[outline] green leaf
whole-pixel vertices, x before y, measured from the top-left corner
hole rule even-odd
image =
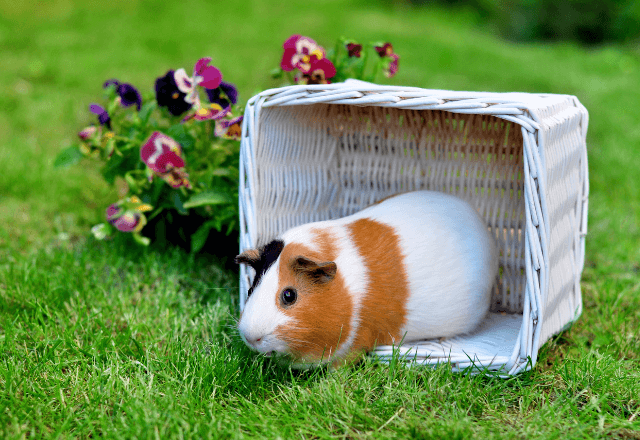
[[[232,198],[226,194],[218,192],[212,191],[206,191],[195,195],[191,197],[188,201],[184,203],[184,208],[190,208],[199,206],[224,204],[233,202]]]
[[[210,231],[214,226],[211,221],[204,223],[198,230],[191,235],[191,252],[195,253],[200,251],[204,246],[209,235]]]
[[[183,194],[179,191],[173,191],[172,194],[172,198],[175,209],[182,215],[187,215],[188,213],[186,203],[184,203],[185,198]]]
[[[274,68],[270,73],[272,78],[276,79],[280,79],[283,75],[283,70],[280,68]]]
[[[167,134],[175,140],[186,150],[193,148],[195,144],[195,139],[186,131],[185,126],[181,123],[173,125],[167,130]]]
[[[139,116],[143,125],[147,123],[150,116],[152,112],[156,107],[156,102],[155,100],[147,102],[148,103],[143,104],[139,113]]]
[[[76,146],[71,146],[61,151],[57,156],[54,161],[53,166],[56,168],[65,168],[78,163],[83,156],[78,147]]]
[[[144,246],[148,246],[150,243],[150,239],[141,235],[138,233],[132,233],[132,235],[135,241],[139,244]]]

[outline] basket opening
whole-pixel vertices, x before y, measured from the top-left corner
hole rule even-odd
[[[524,196],[523,143],[521,129],[514,123],[489,115],[460,114],[434,110],[412,110],[378,107],[363,107],[344,105],[317,104],[315,105],[265,108],[261,110],[255,149],[255,209],[259,243],[265,243],[275,236],[296,225],[350,215],[381,199],[399,193],[422,189],[451,193],[471,202],[478,210],[495,236],[500,250],[500,271],[492,302],[492,311],[522,313],[526,278],[524,267]]]

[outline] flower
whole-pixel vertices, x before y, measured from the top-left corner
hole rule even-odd
[[[229,111],[230,107],[223,108],[217,104],[211,104],[207,107],[201,107],[196,110],[192,113],[185,117],[182,122],[186,122],[187,120],[194,119],[198,121],[212,120],[216,120],[226,116]]]
[[[112,79],[105,82],[103,87],[106,88],[113,85],[116,89],[116,92],[119,96],[120,100],[120,104],[124,107],[128,107],[135,104],[138,111],[140,111],[142,100],[141,96],[138,90],[132,85],[128,83],[120,83],[118,80]]]
[[[331,82],[328,80],[336,75],[336,69],[332,62],[328,59],[324,58],[319,60],[312,59],[308,73],[302,73],[300,77],[295,79],[302,84],[327,84]]]
[[[174,76],[174,70],[169,70],[165,75],[165,76],[157,78],[155,83],[156,99],[159,106],[166,107],[171,114],[175,116],[179,116],[191,108],[191,104],[185,101],[187,94],[182,92],[177,86]]]
[[[384,69],[384,73],[386,77],[391,78],[396,74],[398,70],[398,66],[399,56],[393,52],[393,46],[388,42],[381,46],[375,46],[375,49],[378,53],[381,58],[387,57],[392,59],[389,63]]]
[[[362,45],[354,43],[348,43],[346,46],[348,52],[348,56],[351,57],[361,58]]]
[[[226,139],[240,140],[242,131],[242,124],[243,116],[239,116],[239,117],[231,119],[224,120],[220,120],[216,121],[216,125],[214,133],[216,137],[222,137]]]
[[[109,115],[104,107],[97,104],[91,104],[89,107],[90,111],[98,116],[98,118],[100,125],[104,125],[111,130],[111,121]]]
[[[85,128],[79,132],[78,131],[78,136],[79,136],[81,140],[85,141],[89,140],[94,137],[99,130],[99,128],[95,126],[92,125]]]
[[[310,71],[313,60],[321,60],[326,58],[326,53],[324,49],[316,43],[313,39],[295,34],[288,39],[283,43],[284,52],[281,64],[282,71],[291,71],[295,69],[300,70],[304,75]]]
[[[132,196],[128,198],[117,202],[109,206],[106,211],[106,220],[122,232],[138,232],[143,228],[146,223],[146,217],[141,213],[154,209],[149,205],[144,203],[136,196]]]
[[[199,99],[196,87],[200,86],[206,89],[216,89],[221,83],[222,75],[216,67],[209,65],[211,61],[211,57],[206,57],[198,60],[195,64],[192,77],[189,77],[184,69],[178,69],[174,74],[174,79],[178,89],[182,92],[186,94],[185,101],[189,103],[194,107],[199,108]]]
[[[188,179],[188,175],[184,169],[185,163],[182,157],[182,148],[175,140],[168,136],[156,131],[152,133],[142,146],[140,152],[141,159],[155,174],[159,176],[174,188],[184,187],[191,188],[191,185]]]
[[[236,87],[232,84],[221,81],[220,85],[214,89],[206,89],[205,91],[208,96],[210,103],[220,105],[220,107],[225,108],[229,107],[237,102],[238,94]]]

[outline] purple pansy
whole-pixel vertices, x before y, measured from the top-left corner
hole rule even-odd
[[[238,94],[236,87],[232,84],[221,81],[220,85],[214,89],[206,89],[206,93],[209,99],[210,103],[217,104],[224,109],[225,108],[229,107],[237,102]]]
[[[91,104],[89,107],[90,111],[98,116],[98,120],[100,124],[105,126],[109,129],[111,129],[111,121],[108,112],[103,107],[98,104]]]
[[[216,121],[216,126],[214,132],[215,136],[221,137],[227,139],[240,140],[242,131],[242,125],[243,115],[235,118],[231,119],[220,120]]]
[[[142,100],[141,96],[138,90],[132,85],[128,83],[121,83],[115,79],[110,79],[104,83],[103,87],[106,88],[114,84],[116,92],[120,98],[120,102],[123,107],[128,107],[135,104],[138,111],[140,111]]]
[[[165,76],[157,78],[155,84],[156,99],[159,106],[166,107],[171,114],[175,116],[179,116],[191,108],[191,104],[185,101],[187,94],[179,90],[174,78],[175,70],[169,70]]]

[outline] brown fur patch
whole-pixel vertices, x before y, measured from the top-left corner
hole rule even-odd
[[[338,268],[334,278],[327,282],[319,282],[301,272],[297,273],[291,269],[298,256],[303,256],[319,263],[334,261],[337,256],[337,250],[333,243],[335,239],[325,231],[319,229],[311,232],[315,233],[315,244],[319,247],[319,251],[313,251],[307,246],[296,243],[291,243],[285,246],[280,257],[279,276],[280,284],[278,293],[288,287],[295,287],[298,292],[298,299],[294,305],[285,309],[279,303],[279,297],[275,298],[277,305],[281,311],[296,321],[291,325],[286,325],[276,331],[279,338],[286,341],[294,356],[309,362],[329,358],[349,336],[353,305],[351,297],[347,294],[343,276]]]
[[[355,221],[348,226],[355,244],[368,269],[370,278],[369,285],[360,310],[360,325],[351,351],[369,351],[376,345],[398,344],[402,338],[401,330],[406,321],[406,304],[409,294],[408,280],[403,263],[403,256],[400,246],[399,238],[392,227],[370,219],[364,218]]]

